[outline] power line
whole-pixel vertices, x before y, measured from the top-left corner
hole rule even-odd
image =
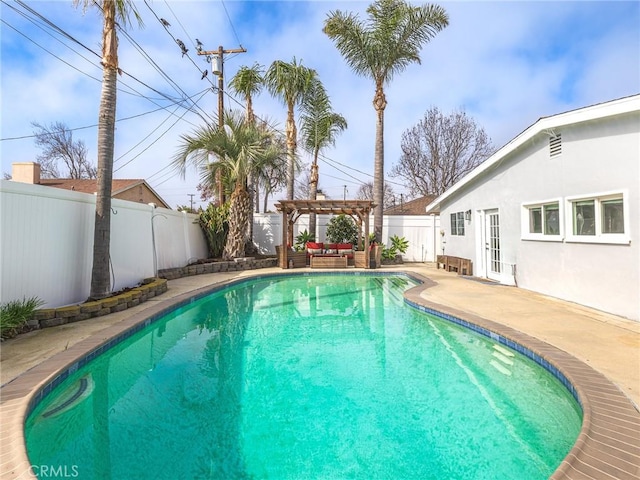
[[[229,20],[230,25],[235,37],[238,44],[238,45],[242,45],[242,43],[239,38],[236,30],[234,26],[228,11],[224,0],[220,0],[222,4],[228,20]]]
[[[142,151],[127,162],[120,166],[113,171],[115,172],[119,170],[130,163],[141,155],[145,152],[154,144],[158,141],[176,125],[190,110],[186,110],[183,114],[160,135],[157,139],[152,142]],[[204,96],[204,92],[198,100],[198,101]],[[152,131],[156,131],[159,126],[157,128]],[[149,134],[145,139],[148,138]],[[140,144],[139,142],[136,146]],[[121,156],[118,160],[122,158]],[[169,119],[167,118],[165,121]],[[160,124],[164,123],[164,121]]]
[[[169,106],[160,106],[160,107],[150,111],[122,118],[116,119],[116,123],[117,123],[137,118],[157,112],[161,110],[168,110]],[[0,138],[0,141],[6,141],[19,140],[31,138],[35,138],[37,136],[33,134],[31,135],[27,135],[15,137]],[[85,126],[66,129],[69,131],[75,131],[93,128],[97,128],[98,124],[94,124]],[[203,90],[191,96],[194,97],[201,94],[201,96],[198,101],[202,98],[203,94],[209,90],[207,89]],[[198,126],[187,120],[184,120],[196,128]],[[177,101],[173,103],[175,105],[180,103],[182,101]],[[174,110],[171,115],[176,115]]]

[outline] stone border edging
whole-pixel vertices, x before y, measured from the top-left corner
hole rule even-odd
[[[32,330],[62,325],[122,311],[144,302],[167,291],[167,280],[162,278],[154,278],[147,281],[142,285],[130,289],[123,293],[99,300],[86,302],[81,304],[55,308],[35,310],[33,318],[26,323]]]
[[[183,267],[159,270],[158,275],[159,277],[171,280],[188,276],[203,274],[257,269],[268,268],[277,266],[277,260],[274,256],[273,258],[255,259],[251,258],[243,259],[238,259],[238,261],[231,261],[215,262],[190,265]]]
[[[39,309],[35,311],[33,316],[26,324],[29,331],[72,323],[122,311],[144,302],[167,291],[167,281],[188,276],[212,273],[240,271],[275,267],[277,262],[276,258],[254,259],[249,258],[245,260],[204,263],[162,270],[158,270],[158,278],[145,279],[142,285],[130,289],[123,293],[99,300],[87,302],[80,304],[54,308]]]

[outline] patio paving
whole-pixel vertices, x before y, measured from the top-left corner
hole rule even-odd
[[[512,335],[535,344],[536,352],[567,363],[571,380],[586,384],[585,390],[577,389],[588,397],[587,406],[598,414],[585,416],[584,423],[603,425],[598,404],[608,402],[604,415],[613,415],[612,419],[603,421],[607,430],[590,429],[592,439],[580,438],[571,454],[575,458],[565,462],[562,478],[640,478],[640,415],[637,408],[640,403],[640,323],[525,290],[481,282],[436,269],[434,264],[407,264],[387,267],[383,270],[413,272],[433,281],[427,288],[420,288],[408,296],[410,300],[479,324],[484,322],[499,329],[501,335]],[[25,396],[25,388],[16,388],[22,385],[28,385],[32,378],[57,368],[47,367],[47,358],[76,354],[73,349],[93,339],[104,340],[114,331],[142,318],[172,300],[177,300],[196,290],[238,278],[284,272],[279,267],[259,270],[209,274],[170,280],[167,292],[131,309],[90,320],[40,330],[3,342],[0,347],[0,398],[2,418],[0,436],[3,446],[10,444],[12,450],[20,447],[15,440],[16,429],[21,430],[22,417],[13,399]],[[625,432],[624,445],[612,447],[624,451],[624,455],[610,455],[603,460],[599,442],[608,443],[609,429]],[[21,478],[24,473],[24,458],[21,472],[16,459],[0,452],[0,478]],[[593,384],[599,389],[607,380],[616,386],[607,386],[604,400],[591,392]],[[611,401],[621,407],[613,413],[610,407]],[[598,383],[595,373],[602,374],[604,382]],[[597,468],[589,464],[588,458],[596,459]],[[296,273],[311,269],[296,269],[291,272]],[[581,362],[573,362],[571,355]]]

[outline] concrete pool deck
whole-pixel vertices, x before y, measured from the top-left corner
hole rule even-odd
[[[424,287],[412,290],[409,300],[483,326],[504,336],[520,342],[556,364],[576,387],[585,407],[583,431],[574,448],[554,478],[615,479],[640,478],[640,416],[636,406],[640,404],[640,323],[524,290],[482,282],[439,270],[430,264],[406,264],[385,268],[381,270],[413,272],[430,280]],[[278,268],[199,275],[169,281],[167,292],[128,310],[93,319],[32,332],[2,343],[0,353],[0,478],[31,478],[24,453],[17,458],[16,453],[24,450],[22,427],[31,392],[79,355],[79,351],[99,345],[119,331],[197,290],[239,278],[284,272]],[[310,269],[297,269],[283,273],[301,273]]]

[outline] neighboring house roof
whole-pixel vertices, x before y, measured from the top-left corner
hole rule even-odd
[[[97,190],[97,179],[66,179],[54,178],[52,179],[40,179],[40,184],[46,186],[76,191],[82,193],[95,194]],[[149,190],[158,200],[163,208],[172,208],[142,179],[112,179],[112,197],[115,198],[140,185]]]
[[[442,202],[467,185],[486,174],[499,165],[504,159],[538,134],[543,133],[554,135],[553,129],[603,118],[640,111],[640,95],[635,95],[574,110],[547,117],[542,117],[497,151],[490,157],[429,204],[426,209],[427,213],[435,213],[440,211]]]
[[[387,209],[383,213],[383,215],[426,215],[426,207],[437,197],[434,195],[426,195],[428,196],[421,197],[396,205]]]

